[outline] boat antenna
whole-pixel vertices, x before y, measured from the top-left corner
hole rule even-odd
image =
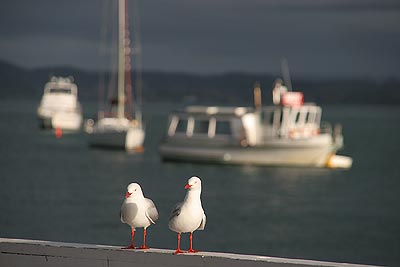
[[[286,58],[282,58],[281,61],[281,72],[283,76],[283,79],[285,84],[288,89],[288,91],[292,91],[292,86],[290,74],[288,60]]]
[[[261,110],[262,104],[261,91],[260,84],[258,81],[254,84],[254,88],[253,92],[254,96],[254,105],[256,110]]]

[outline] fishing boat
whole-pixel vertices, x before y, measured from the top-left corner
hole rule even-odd
[[[91,119],[86,122],[85,126],[85,130],[88,136],[89,141],[89,145],[94,146],[141,151],[145,136],[145,131],[142,123],[139,102],[136,103],[135,112],[133,112],[132,90],[131,71],[131,53],[129,32],[127,12],[127,0],[118,0],[118,69],[117,92],[117,98],[112,100],[108,112],[103,110],[99,110],[97,121]]]
[[[77,86],[73,81],[73,77],[57,77],[53,76],[44,86],[44,92],[37,110],[37,114],[39,121],[40,128],[51,128],[63,130],[79,130],[82,123],[82,115],[81,106],[78,100],[78,90]]]
[[[261,107],[261,91],[259,85],[255,85],[255,107],[189,106],[183,110],[172,112],[169,117],[169,122],[166,136],[160,145],[159,150],[163,160],[204,162],[228,164],[241,164],[275,166],[294,166],[351,168],[352,159],[348,157],[335,155],[337,151],[343,147],[343,137],[340,124],[333,128],[329,123],[321,123],[322,108],[313,103],[304,103],[304,96],[302,92],[288,92],[286,87],[277,83],[273,91],[274,103],[265,107]]]

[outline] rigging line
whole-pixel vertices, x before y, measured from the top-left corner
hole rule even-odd
[[[141,125],[142,121],[141,115],[142,99],[142,57],[141,59],[142,54],[141,39],[140,31],[141,27],[140,22],[139,5],[138,1],[134,0],[133,2],[134,6],[134,10],[133,14],[134,22],[133,28],[134,36],[134,53],[135,59],[136,81],[136,109],[135,114],[137,118],[140,125]]]
[[[108,0],[111,4],[111,12],[109,11],[110,17],[109,15],[108,25],[110,25],[109,42],[109,49],[108,56],[110,69],[109,70],[108,88],[107,91],[108,93],[106,101],[110,106],[111,104],[110,111],[113,112],[113,101],[116,97],[117,80],[118,66],[118,59],[117,55],[118,49],[118,21],[115,21],[115,17],[118,12],[118,2],[116,1]]]

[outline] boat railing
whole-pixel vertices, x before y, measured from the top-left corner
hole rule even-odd
[[[338,124],[335,124],[333,132],[333,142],[336,150],[337,150],[341,149],[344,145],[343,137],[342,132],[342,125],[340,123],[336,123]]]
[[[328,122],[322,121],[320,125],[320,133],[325,134],[331,134],[332,136],[332,125]]]

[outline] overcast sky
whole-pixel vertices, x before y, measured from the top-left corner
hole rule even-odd
[[[137,0],[136,5],[132,0],[128,0],[130,13],[133,14],[135,5],[140,16],[140,28],[142,47],[143,69],[150,70],[191,72],[204,74],[237,71],[278,74],[280,70],[280,58],[287,57],[292,76],[367,77],[382,79],[392,76],[400,78],[400,1],[394,0],[199,0]],[[0,5],[0,59],[26,67],[62,65],[74,66],[89,70],[95,70],[103,66],[99,52],[101,26],[104,21],[104,0],[1,0]]]

